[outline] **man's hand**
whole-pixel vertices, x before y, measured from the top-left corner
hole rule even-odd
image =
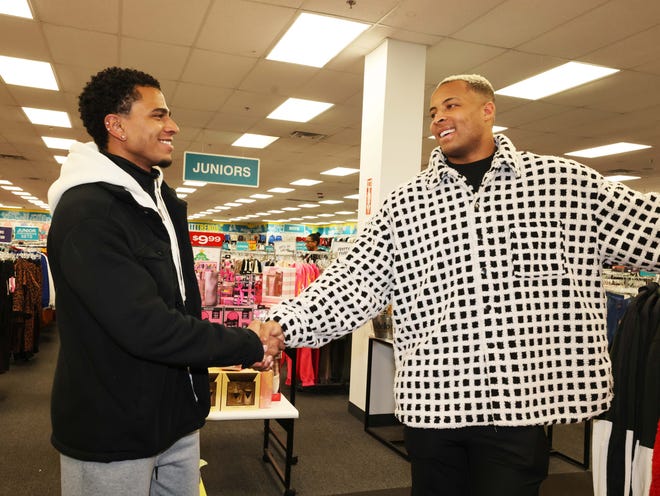
[[[262,322],[254,319],[250,324],[248,328],[258,334],[263,345],[264,351],[264,356],[263,360],[252,365],[252,368],[259,370],[269,370],[272,366],[274,358],[283,350],[285,349],[284,336],[281,326],[275,321]]]

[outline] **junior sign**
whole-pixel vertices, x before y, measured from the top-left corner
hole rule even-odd
[[[209,154],[204,154],[186,151],[184,154],[184,180],[190,180],[201,181],[209,183],[251,187],[259,187],[259,159]]]

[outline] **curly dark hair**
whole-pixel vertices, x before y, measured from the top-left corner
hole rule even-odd
[[[126,114],[130,112],[133,102],[140,99],[140,95],[136,88],[138,86],[154,87],[160,90],[160,83],[153,76],[134,69],[111,67],[105,69],[94,75],[84,88],[79,97],[79,114],[86,129],[100,150],[106,150],[108,143],[108,134],[104,121],[105,116],[112,113],[119,114]]]

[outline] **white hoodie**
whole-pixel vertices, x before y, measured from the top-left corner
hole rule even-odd
[[[131,175],[126,172],[99,151],[97,145],[92,142],[84,143],[76,142],[71,146],[67,159],[62,163],[60,177],[49,187],[48,198],[51,215],[54,215],[57,206],[63,194],[68,190],[78,185],[103,182],[123,187],[135,200],[140,205],[153,210],[158,213],[170,238],[171,250],[178,277],[180,294],[185,303],[185,287],[176,232],[160,192],[163,179],[162,170],[157,166],[152,167],[160,173],[155,180],[156,203]]]

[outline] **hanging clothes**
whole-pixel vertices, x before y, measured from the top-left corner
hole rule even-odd
[[[610,409],[594,422],[593,453],[593,470],[594,490],[595,496],[648,496],[650,492],[654,451],[660,408],[660,311],[660,286],[656,283],[650,283],[639,289],[639,295],[631,300],[616,332],[611,350],[612,371],[614,379],[614,398]]]

